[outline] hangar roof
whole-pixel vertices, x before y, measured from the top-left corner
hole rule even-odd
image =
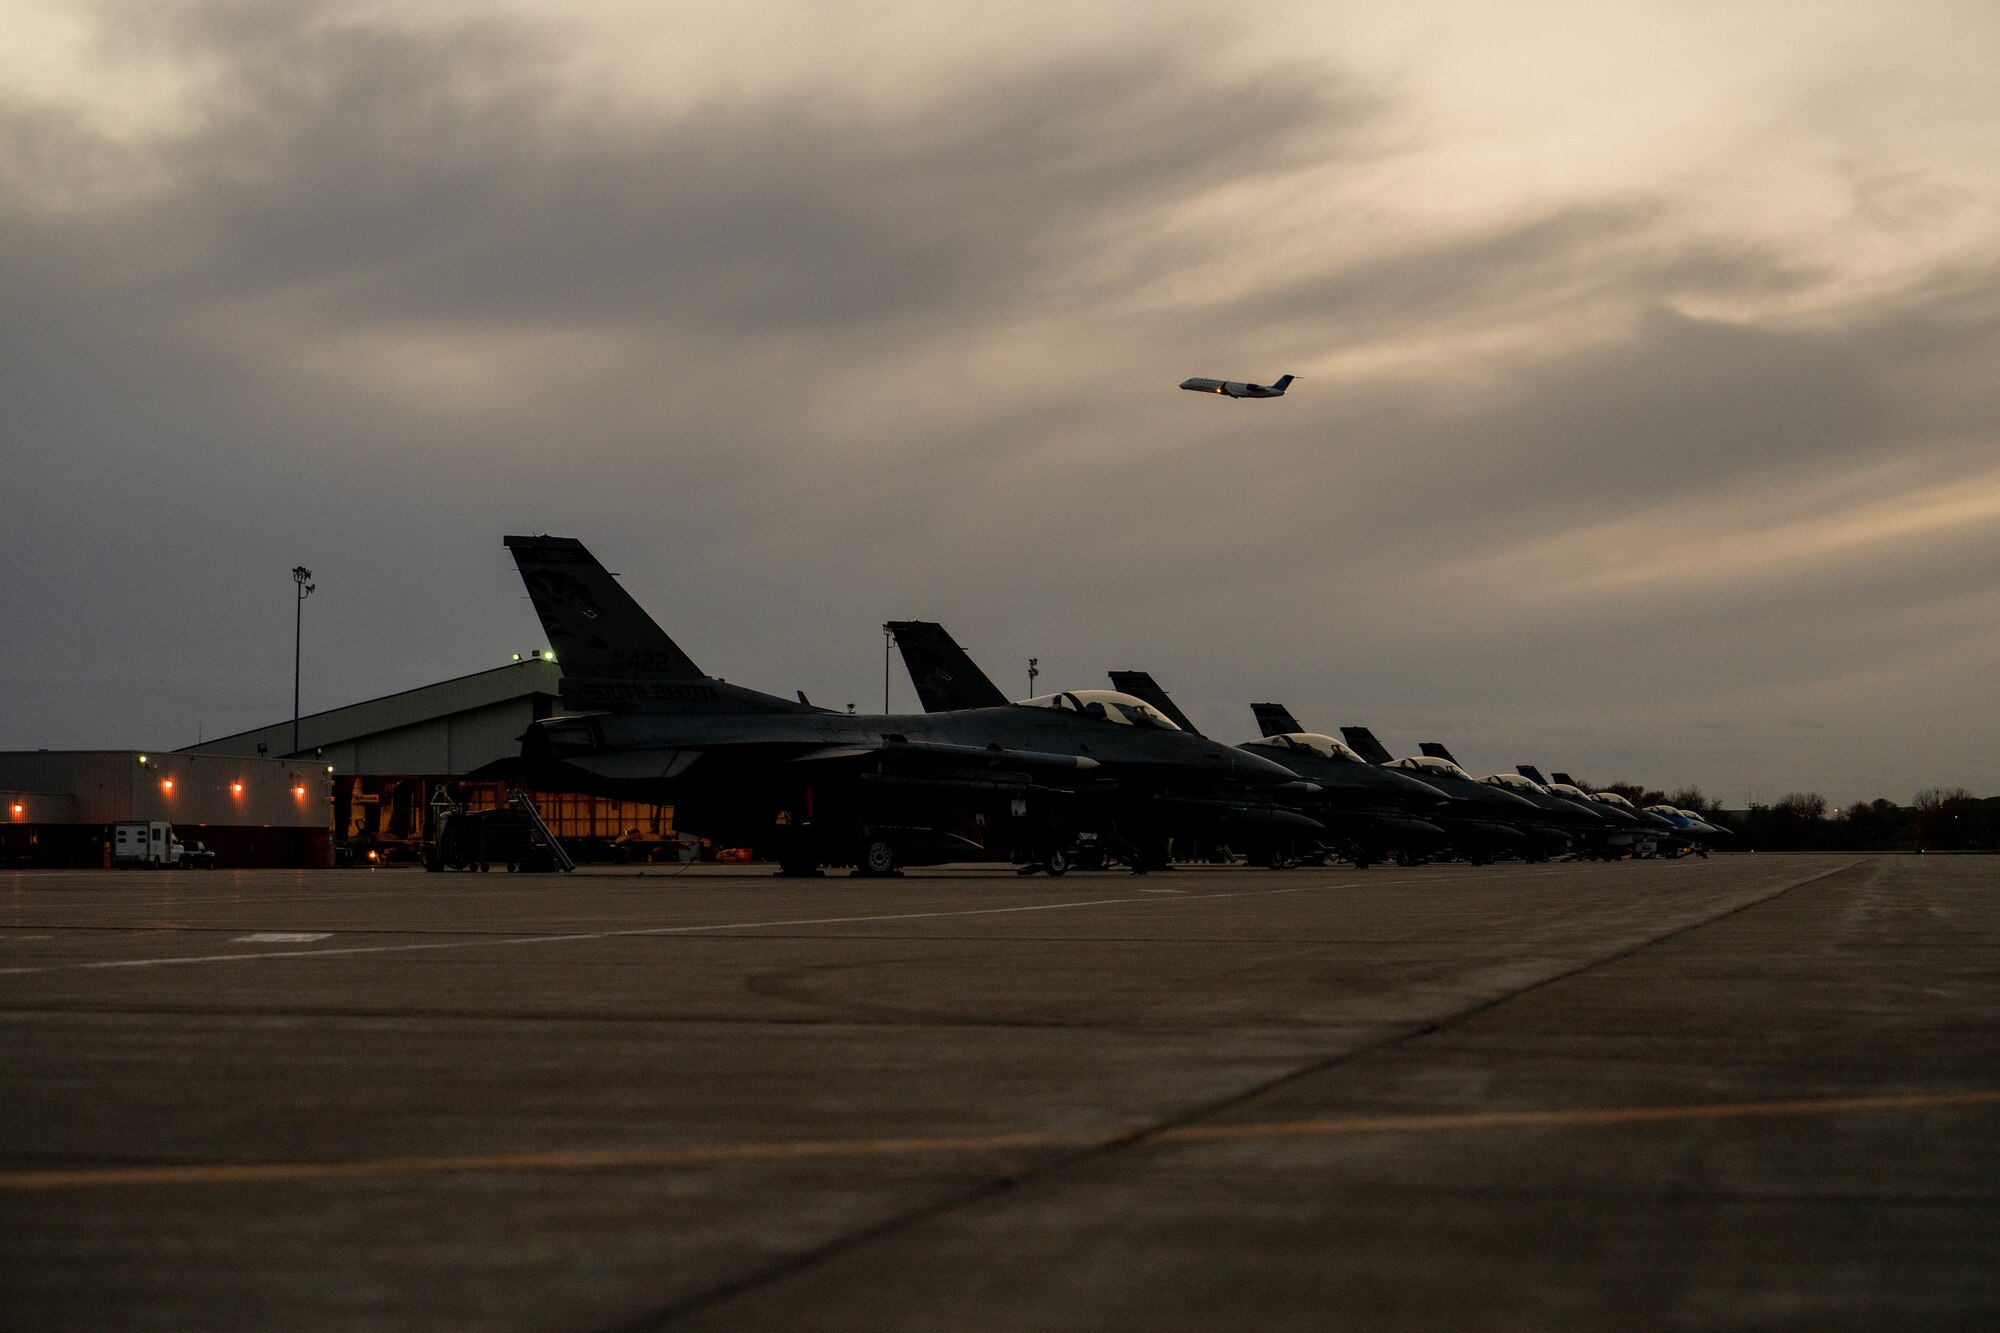
[[[298,754],[351,746],[397,732],[408,738],[412,729],[439,731],[470,715],[489,715],[496,720],[548,715],[557,710],[562,670],[553,661],[531,658],[496,668],[301,717],[298,723]],[[292,754],[292,721],[288,717],[278,723],[185,747],[187,753],[255,755],[261,743],[272,757]],[[450,769],[458,772],[477,765],[467,755],[451,755]],[[344,771],[368,770],[376,765],[350,760]]]

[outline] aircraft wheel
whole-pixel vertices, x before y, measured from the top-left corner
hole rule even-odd
[[[1058,877],[1066,873],[1070,867],[1070,861],[1066,853],[1059,849],[1048,852],[1040,861],[1040,868],[1051,877]]]
[[[894,848],[885,841],[877,840],[868,843],[863,851],[858,868],[864,876],[878,877],[892,875],[896,869],[896,856]]]
[[[1288,868],[1291,864],[1283,849],[1273,848],[1266,853],[1263,859],[1263,863],[1268,869],[1279,870]]]

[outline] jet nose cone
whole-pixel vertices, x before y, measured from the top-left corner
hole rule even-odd
[[[1279,785],[1299,782],[1299,775],[1292,770],[1276,762],[1237,748],[1218,745],[1217,752],[1222,756],[1231,776],[1245,782],[1260,785]]]
[[[1389,769],[1371,766],[1369,772],[1379,775],[1378,781],[1390,793],[1410,803],[1436,806],[1448,803],[1450,798],[1446,793],[1408,774]]]

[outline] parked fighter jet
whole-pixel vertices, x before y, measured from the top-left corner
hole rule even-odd
[[[1697,845],[1699,836],[1688,821],[1668,817],[1664,807],[1641,810],[1620,794],[1609,791],[1592,791],[1565,773],[1557,772],[1550,790],[1562,795],[1580,797],[1609,812],[1629,819],[1635,825],[1631,854],[1641,858],[1650,858],[1656,855],[1678,856],[1691,850]],[[1705,825],[1719,835],[1721,830]]]
[[[1242,848],[1254,859],[1275,868],[1341,856],[1359,868],[1399,854],[1405,860],[1427,856],[1444,840],[1443,829],[1428,821],[1431,814],[1450,803],[1445,794],[1409,775],[1368,764],[1337,739],[1305,731],[1280,704],[1252,704],[1262,737],[1238,747],[1286,766],[1319,789],[1298,799],[1299,806],[1326,827],[1327,839],[1316,848],[1291,839],[1269,838]],[[1145,700],[1189,730],[1195,728],[1148,672],[1116,670],[1109,675],[1115,688]]]
[[[1296,377],[1287,373],[1269,385],[1194,377],[1180,382],[1179,389],[1223,395],[1236,399],[1251,398],[1273,398],[1283,396]]]
[[[677,826],[721,843],[775,856],[787,873],[849,863],[872,875],[980,850],[953,830],[986,820],[1012,821],[1011,836],[1056,870],[1066,867],[1063,809],[1084,793],[1107,783],[1119,791],[1272,787],[1297,781],[1284,767],[1180,731],[1142,708],[1099,706],[1070,695],[936,714],[858,716],[821,709],[707,677],[578,541],[569,537],[506,537],[550,644],[565,667],[562,697],[567,708],[592,711],[537,721],[524,736],[520,769],[532,786],[675,805]]]
[[[1518,773],[1496,774],[1479,778],[1482,783],[1504,790],[1537,808],[1538,814],[1520,816],[1509,821],[1542,839],[1545,852],[1589,851],[1618,823],[1601,808],[1593,804],[1566,801],[1549,793],[1541,785]],[[1457,764],[1455,757],[1441,742],[1422,742],[1419,747],[1423,755]]]
[[[1073,818],[1078,829],[1119,845],[1128,859],[1136,855],[1141,865],[1163,857],[1167,840],[1175,837],[1210,843],[1249,840],[1269,842],[1321,835],[1323,826],[1274,795],[1306,796],[1317,789],[1299,779],[1255,790],[1200,774],[1176,779],[1161,774],[1080,791]],[[921,703],[933,717],[950,710],[993,707],[1001,692],[942,627],[934,622],[898,621],[885,624],[902,654]],[[1189,741],[1213,747],[1168,700],[1165,708],[1118,690],[1079,690],[1038,697],[1012,705],[1053,707],[1150,728],[1166,728]]]
[[[1517,773],[1539,785],[1552,797],[1591,811],[1609,821],[1609,827],[1600,837],[1585,841],[1579,848],[1580,854],[1592,859],[1616,860],[1629,855],[1650,854],[1657,828],[1634,810],[1623,808],[1614,803],[1595,801],[1589,792],[1568,779],[1568,774],[1557,774],[1552,778],[1546,778],[1533,766],[1517,765]]]
[[[1367,761],[1405,771],[1454,799],[1432,821],[1444,828],[1456,853],[1478,865],[1500,856],[1513,855],[1532,860],[1542,859],[1567,845],[1534,825],[1534,805],[1511,793],[1479,782],[1453,762],[1430,756],[1396,759],[1366,727],[1341,727],[1342,734],[1350,746]]]

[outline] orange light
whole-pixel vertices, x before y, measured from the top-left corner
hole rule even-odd
[[[368,856],[371,861],[377,860],[379,857],[379,853],[374,850],[370,850]]]
[[[169,777],[162,780],[162,786],[164,790],[171,792],[174,786],[174,779]]]
[[[293,790],[295,796],[302,797],[306,794],[306,788],[302,785],[296,785]]]
[[[24,805],[19,802],[14,802],[11,808],[14,815],[18,816],[24,813]]]
[[[239,781],[231,784],[231,790],[233,795],[241,795],[243,791],[243,783]]]

